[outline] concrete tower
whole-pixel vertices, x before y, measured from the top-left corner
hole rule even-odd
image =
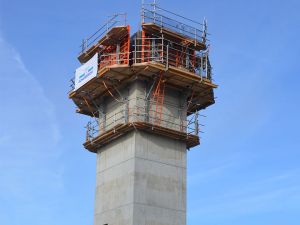
[[[211,67],[209,61],[206,35],[207,31],[206,22],[202,25],[195,24],[199,29],[186,23],[192,22],[162,9],[155,4],[149,6],[143,4],[141,29],[130,37],[130,26],[126,24],[126,15],[120,14],[112,16],[104,26],[93,35],[83,41],[82,48],[78,58],[83,65],[76,70],[75,77],[69,97],[73,100],[77,107],[77,112],[91,117],[87,127],[87,134],[84,147],[91,152],[96,153],[97,161],[94,225],[186,225],[186,163],[187,150],[200,144],[199,135],[198,112],[210,105],[214,104],[213,89],[217,87],[211,80]]]

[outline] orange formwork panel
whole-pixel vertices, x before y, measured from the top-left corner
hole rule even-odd
[[[130,40],[130,25],[126,26],[127,31],[125,35],[117,38],[114,42],[108,43],[104,43],[107,45],[103,45],[103,50],[101,53],[99,63],[99,67],[102,68],[106,66],[110,66],[118,64],[121,65],[127,65],[129,64],[129,60]]]

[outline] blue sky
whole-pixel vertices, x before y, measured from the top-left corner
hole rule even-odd
[[[211,61],[214,67],[215,81],[221,87],[216,91],[217,103],[202,113],[208,117],[201,118],[204,125],[201,146],[192,149],[188,156],[188,224],[223,225],[241,224],[246,225],[298,225],[300,221],[300,119],[299,91],[300,77],[300,39],[300,2],[296,0],[250,1],[232,0],[190,1],[160,0],[160,6],[200,21],[206,16],[211,34]],[[135,29],[138,25],[140,1],[102,0],[71,1],[0,0],[0,92],[2,97],[0,115],[0,225],[92,224],[95,178],[95,156],[82,148],[85,134],[84,128],[87,118],[74,113],[75,107],[67,97],[69,81],[78,65],[76,58],[82,38],[94,32],[111,13],[127,11],[129,20]]]

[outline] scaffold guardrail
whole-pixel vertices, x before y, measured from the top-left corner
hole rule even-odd
[[[103,26],[100,27],[97,31],[87,38],[86,38],[82,40],[82,44],[80,46],[81,50],[80,54],[82,54],[104,36],[105,36],[106,33],[114,27],[119,26],[126,26],[127,22],[127,14],[125,13],[120,13],[110,16]]]
[[[203,24],[197,22],[179,15],[164,9],[154,4],[144,4],[142,8],[142,24],[151,23],[163,28],[173,31],[181,35],[199,42],[206,43],[207,39],[207,25],[205,19]],[[186,24],[187,21],[194,24],[200,28]],[[166,15],[171,15],[177,19],[172,18]],[[180,20],[186,21],[182,23]]]
[[[199,127],[204,125],[199,124],[198,117],[198,112],[192,115],[187,118],[178,114],[178,116],[175,116],[169,113],[165,112],[162,113],[162,117],[157,116],[154,109],[149,109],[145,106],[137,105],[130,107],[125,107],[126,103],[128,104],[128,100],[123,102],[123,108],[121,104],[118,111],[113,112],[106,114],[100,114],[98,118],[92,118],[87,124],[86,141],[93,141],[93,139],[106,132],[112,130],[119,125],[123,124],[127,124],[139,122],[144,122],[154,126],[158,126],[176,131],[183,133],[187,135],[194,135],[198,136],[201,131],[200,131]],[[180,111],[181,109],[174,106],[167,106],[173,108],[176,112],[176,110]],[[154,103],[149,100],[144,100],[150,104]]]
[[[207,79],[212,80],[212,69],[210,65],[209,58],[209,50],[195,50],[194,48],[185,46],[171,41],[162,37],[154,38],[147,38],[149,37],[141,38],[135,37],[134,42],[131,49],[133,51],[116,52],[112,52],[108,54],[100,54],[98,61],[98,68],[99,70],[105,67],[114,65],[129,64],[133,65],[141,63],[152,62],[160,63],[164,65],[168,70],[168,67],[175,67],[179,69],[191,72],[199,76]],[[74,78],[72,78],[70,82],[71,84],[71,91],[73,91],[75,87],[74,82]]]

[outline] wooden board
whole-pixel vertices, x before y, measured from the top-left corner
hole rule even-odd
[[[88,140],[83,144],[85,148],[91,152],[96,153],[102,147],[106,145],[116,139],[135,129],[144,131],[159,135],[162,135],[174,139],[184,141],[186,144],[188,149],[196,146],[200,144],[200,138],[196,135],[189,135],[185,133],[170,129],[154,125],[149,123],[143,122],[134,122],[126,124],[121,124],[92,139],[93,140]]]

